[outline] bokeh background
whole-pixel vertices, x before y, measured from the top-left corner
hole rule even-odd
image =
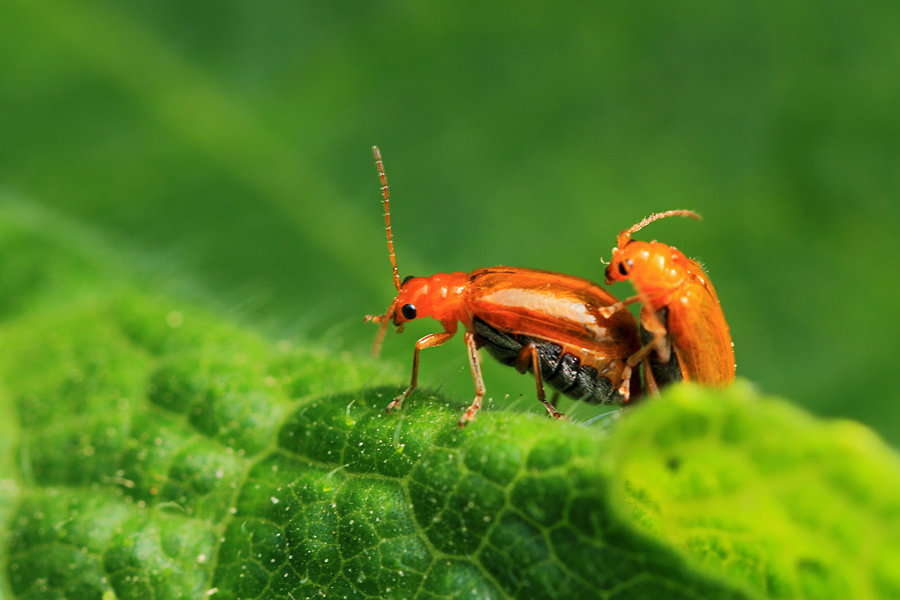
[[[74,223],[118,249],[139,276],[211,302],[220,311],[276,339],[307,340],[357,357],[366,354],[376,331],[361,315],[385,310],[393,295],[371,145],[381,145],[391,183],[398,257],[402,274],[426,274],[502,264],[548,269],[600,280],[617,232],[653,211],[689,207],[703,214],[703,222],[675,219],[655,224],[639,236],[670,242],[707,265],[732,328],[740,375],[819,414],[859,419],[900,444],[900,399],[892,374],[897,367],[900,182],[900,4],[878,0],[861,5],[827,1],[720,3],[641,1],[625,3],[496,2],[116,1],[9,0],[0,10],[0,202]],[[461,340],[423,354],[422,383],[467,398],[472,390]],[[488,393],[499,401],[539,410],[531,381],[486,361]],[[384,345],[385,366],[407,376],[414,338],[436,328],[419,322]],[[612,289],[620,298],[632,294],[628,285]]]

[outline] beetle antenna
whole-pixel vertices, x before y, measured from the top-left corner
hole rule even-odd
[[[396,289],[399,291],[401,287],[401,283],[398,271],[393,241],[392,229],[390,217],[390,206],[389,191],[382,157],[379,148],[374,145],[372,149],[375,159],[375,163],[382,186],[381,187],[383,198],[384,214],[389,255],[393,271],[393,278]]]
[[[676,209],[652,214],[633,226],[621,232],[617,238],[617,248],[622,249],[630,242],[632,234],[638,231],[656,220],[673,216],[681,216],[688,217],[700,220],[701,216],[694,211],[682,209]]]

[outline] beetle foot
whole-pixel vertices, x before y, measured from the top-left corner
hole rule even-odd
[[[543,404],[544,404],[549,416],[555,419],[560,420],[569,420],[564,414],[557,410],[554,404],[543,399]]]
[[[463,428],[469,423],[473,421],[478,409],[473,409],[471,406],[460,418],[458,422],[458,427]]]
[[[623,302],[617,302],[607,306],[600,307],[598,311],[603,319],[608,319],[616,312],[621,309],[625,306]]]
[[[402,395],[397,397],[391,402],[390,402],[386,408],[386,412],[389,414],[396,410],[400,410],[402,403],[405,398],[406,397]]]
[[[628,402],[630,398],[630,382],[631,376],[629,372],[620,385],[617,391],[622,397],[624,402]]]
[[[460,428],[464,427],[473,420],[477,412],[480,410],[482,403],[481,397],[476,397],[472,403],[467,409],[458,422]]]

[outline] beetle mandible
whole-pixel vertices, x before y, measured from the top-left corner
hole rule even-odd
[[[567,396],[593,403],[624,401],[640,392],[639,373],[627,360],[640,350],[637,323],[627,310],[605,314],[601,309],[617,304],[617,299],[598,285],[579,277],[537,270],[502,266],[478,269],[470,273],[440,273],[427,277],[407,277],[401,281],[397,267],[390,216],[390,197],[382,158],[378,147],[372,147],[381,184],[388,248],[397,295],[383,315],[368,315],[365,320],[382,324],[372,350],[377,355],[388,325],[393,323],[400,332],[407,321],[425,317],[435,318],[444,330],[427,335],[416,341],[409,387],[388,405],[387,412],[398,409],[417,387],[420,350],[444,344],[453,337],[461,322],[476,393],[474,399],[459,421],[460,427],[470,422],[481,407],[485,392],[478,349],[484,346],[500,363],[534,374],[538,397],[552,417],[559,418],[563,416],[545,396],[544,381]]]
[[[645,242],[630,239],[632,235],[654,221],[674,215],[701,219],[697,213],[687,210],[671,210],[653,214],[620,233],[609,264],[606,269],[606,284],[627,280],[631,281],[638,294],[615,305],[602,308],[601,312],[608,315],[634,302],[641,302],[640,318],[644,345],[629,362],[643,361],[645,385],[649,393],[656,393],[660,387],[680,379],[709,385],[722,386],[732,383],[735,376],[735,362],[732,338],[715,290],[706,273],[698,262],[688,258],[678,249],[657,241]]]

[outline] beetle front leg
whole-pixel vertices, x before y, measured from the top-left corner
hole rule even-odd
[[[459,427],[463,427],[469,422],[473,420],[475,415],[481,407],[483,397],[486,391],[482,376],[478,351],[478,344],[474,333],[470,331],[466,331],[465,336],[465,340],[468,351],[468,355],[476,390],[476,395],[473,401],[461,418],[458,423]]]
[[[616,312],[624,309],[629,305],[639,301],[644,301],[640,296],[634,296],[607,306],[600,307],[598,311],[604,319],[608,319]]]
[[[453,336],[455,332],[445,331],[438,333],[430,334],[423,337],[418,340],[415,345],[411,381],[409,386],[404,393],[398,396],[388,405],[386,410],[389,413],[396,409],[400,409],[403,401],[410,396],[417,386],[417,381],[419,365],[419,354],[422,349],[441,345],[447,341]]]

